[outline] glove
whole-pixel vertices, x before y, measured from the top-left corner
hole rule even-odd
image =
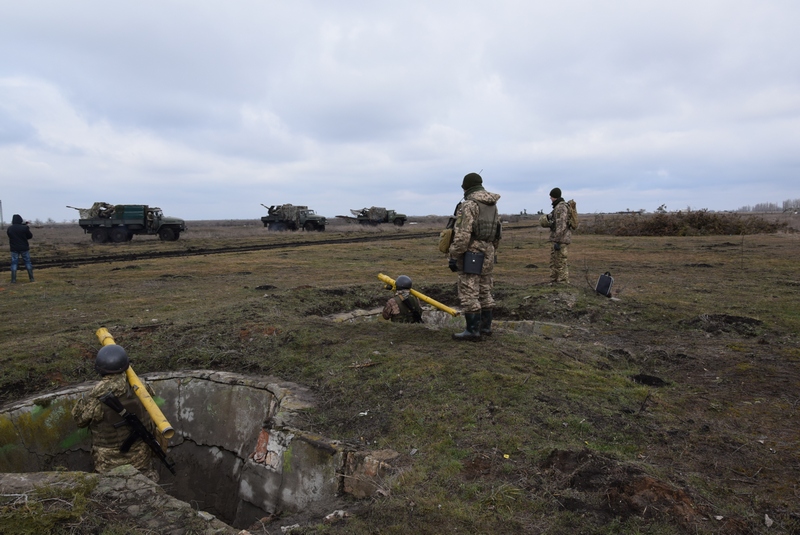
[[[556,243],[553,244],[553,247],[555,251],[559,251],[561,247],[560,244],[556,242]]]
[[[448,264],[449,269],[453,272],[458,272],[457,261],[458,260],[450,258]]]

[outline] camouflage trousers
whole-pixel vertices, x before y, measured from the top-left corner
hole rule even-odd
[[[153,469],[152,460],[153,456],[149,447],[143,442],[137,441],[127,453],[121,453],[118,448],[93,447],[92,451],[95,467],[95,471],[99,473],[106,473],[116,467],[129,464],[138,469],[141,473],[155,482],[158,482],[159,478],[158,472]]]
[[[562,243],[559,250],[553,248],[551,251],[550,266],[550,276],[551,282],[557,283],[558,282],[569,283],[568,254],[568,245]]]
[[[493,281],[493,275],[467,274],[459,271],[458,286],[458,294],[461,307],[464,313],[474,313],[479,312],[483,309],[489,309],[494,308],[495,302],[492,295]]]

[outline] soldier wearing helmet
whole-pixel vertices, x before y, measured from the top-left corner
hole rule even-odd
[[[388,300],[382,312],[382,317],[393,322],[412,323],[422,323],[422,310],[417,298],[410,293],[412,286],[412,282],[411,278],[405,275],[400,275],[395,282],[395,287],[396,291],[394,296]]]
[[[73,408],[72,415],[79,427],[88,427],[92,436],[92,454],[96,472],[105,473],[118,466],[130,464],[154,481],[159,481],[158,473],[152,466],[152,450],[142,440],[137,440],[126,453],[120,452],[120,447],[130,434],[128,426],[115,427],[114,424],[124,420],[114,411],[98,399],[111,391],[121,402],[125,409],[138,417],[156,437],[163,446],[167,442],[155,427],[146,411],[128,383],[125,372],[129,366],[129,357],[122,346],[111,344],[100,349],[97,354],[94,366],[96,371],[101,375],[101,379],[88,395],[82,395]],[[148,392],[154,396],[151,387],[147,385]]]
[[[464,199],[456,206],[453,239],[448,251],[449,260],[448,266],[451,271],[458,273],[458,296],[466,322],[465,331],[451,335],[456,340],[478,341],[483,336],[492,335],[491,328],[495,303],[492,293],[493,287],[493,270],[496,252],[501,239],[502,229],[497,203],[501,195],[486,191],[483,186],[482,177],[477,173],[469,173],[463,178],[462,187]]]

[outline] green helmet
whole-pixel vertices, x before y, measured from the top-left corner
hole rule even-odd
[[[101,375],[117,374],[125,371],[129,366],[129,359],[125,349],[118,345],[112,344],[103,347],[98,351],[95,362],[95,370]]]
[[[411,278],[405,275],[400,275],[397,279],[395,283],[395,287],[399,290],[410,290],[412,287],[412,282]]]

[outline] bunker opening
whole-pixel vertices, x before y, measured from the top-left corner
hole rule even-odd
[[[304,387],[272,377],[257,377],[216,371],[184,371],[141,375],[155,390],[161,410],[175,429],[168,453],[175,462],[176,476],[156,460],[154,466],[159,472],[159,484],[170,495],[216,517],[235,528],[245,528],[262,518],[273,514],[300,513],[347,494],[357,498],[372,497],[380,488],[380,482],[393,471],[390,464],[393,454],[350,450],[342,444],[295,427],[299,414],[313,407],[313,395]],[[62,470],[92,472],[91,433],[76,427],[70,411],[79,397],[89,393],[95,383],[84,383],[48,394],[15,402],[0,408],[0,472],[23,473]]]

